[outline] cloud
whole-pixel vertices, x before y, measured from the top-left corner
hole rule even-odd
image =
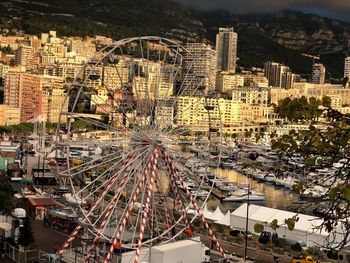
[[[212,10],[225,8],[235,13],[241,14],[250,13],[261,13],[278,11],[284,9],[311,10],[318,10],[332,12],[340,14],[346,14],[350,15],[350,0],[174,0],[183,4],[204,10]]]

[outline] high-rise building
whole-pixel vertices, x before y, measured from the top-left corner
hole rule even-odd
[[[234,73],[236,69],[237,51],[237,33],[233,31],[233,28],[219,28],[219,32],[216,36],[216,49],[218,58],[217,59],[217,68],[219,71],[226,70],[224,71],[229,71]]]
[[[4,104],[5,104],[13,108],[20,108],[20,118],[21,122],[25,122],[34,117],[37,117],[42,114],[42,77],[38,75],[35,75],[23,73],[8,73],[6,77],[5,85],[4,98]]]
[[[15,61],[16,65],[20,65],[25,66],[31,68],[35,67],[38,63],[38,58],[35,53],[33,48],[29,46],[21,46],[16,50],[15,57]]]
[[[345,58],[344,71],[344,78],[347,77],[350,81],[350,56],[349,56]]]
[[[42,115],[44,119],[48,122],[53,123],[66,122],[67,118],[67,115],[61,115],[61,120],[60,117],[60,113],[67,112],[68,110],[68,100],[65,100],[66,94],[65,90],[60,88],[56,88],[47,86],[43,87],[42,96]]]
[[[3,86],[4,85],[5,77],[9,70],[9,66],[7,65],[1,64],[0,62],[0,86]]]
[[[294,75],[289,67],[281,64],[280,63],[272,62],[269,61],[264,64],[265,73],[265,77],[269,80],[268,81],[270,87],[275,87],[290,88],[293,86],[294,80]]]
[[[184,57],[184,63],[181,74],[182,75],[181,86],[182,90],[178,91],[177,90],[178,94],[188,96],[209,93],[214,91],[216,83],[217,61],[217,55],[216,51],[212,49],[210,45],[207,45],[203,43],[187,43],[186,48],[187,52],[185,52]],[[204,89],[200,88],[198,87],[203,87]]]
[[[314,63],[312,67],[312,83],[317,84],[324,84],[325,82],[325,77],[326,69],[324,65],[320,63]]]

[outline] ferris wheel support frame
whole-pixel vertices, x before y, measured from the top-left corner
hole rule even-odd
[[[94,197],[94,205],[87,210],[80,202],[78,204],[83,216],[79,223],[63,245],[58,255],[62,256],[64,251],[69,247],[83,229],[87,230],[94,236],[92,244],[84,251],[88,254],[83,256],[83,262],[87,263],[100,240],[105,239],[111,243],[105,262],[111,258],[115,249],[126,248],[135,249],[135,259],[134,263],[138,263],[139,259],[141,246],[153,246],[155,240],[164,243],[174,240],[184,233],[188,236],[192,236],[190,225],[198,215],[224,258],[225,254],[196,201],[197,194],[192,195],[186,184],[174,165],[177,157],[172,155],[173,149],[166,144],[172,142],[162,138],[158,141],[158,136],[172,137],[183,134],[167,123],[163,128],[157,127],[155,112],[158,101],[159,86],[155,91],[155,101],[150,109],[152,119],[148,120],[146,114],[148,107],[133,99],[130,103],[135,103],[140,106],[140,116],[135,110],[132,116],[127,116],[128,109],[123,107],[122,114],[126,119],[119,128],[113,129],[119,136],[125,132],[125,137],[130,136],[130,145],[131,151],[125,153],[116,164],[112,164],[108,169],[76,192],[74,188],[74,180],[73,176],[81,174],[91,169],[93,164],[84,166],[84,171],[79,170],[71,174],[74,168],[70,166],[69,158],[70,148],[68,143],[66,149],[68,178],[72,187],[73,195],[76,199],[82,195],[84,200],[90,200]],[[130,44],[134,41],[139,41],[142,59],[147,59],[147,71],[149,60],[152,64],[154,52],[149,50],[148,41],[164,45],[175,58],[172,67],[171,84],[175,80],[182,64],[182,52],[191,53],[178,43],[162,37],[148,36],[142,37],[129,38],[118,41],[96,53],[80,72],[87,70],[88,77],[84,75],[84,82],[78,84],[77,76],[72,83],[72,88],[78,88],[72,109],[67,114],[73,117],[79,97],[84,95],[83,91],[89,76],[100,77],[100,72],[95,70],[100,64],[113,63],[119,49],[124,57],[123,47]],[[222,124],[212,118],[210,110],[205,107],[209,104],[205,98],[204,107],[207,111],[209,127],[208,136],[209,143],[208,157],[210,161],[212,147],[216,147],[216,151],[221,151],[216,144],[221,143],[222,131],[214,136],[220,136],[220,141],[216,141],[214,146],[212,134],[222,128]],[[118,207],[123,189],[132,189],[128,196],[125,207]],[[166,187],[167,193],[163,192],[161,179],[157,174],[157,169],[162,171],[159,176],[163,176],[163,171],[169,180]],[[131,130],[127,129],[126,122],[132,123],[132,118],[137,119],[139,115],[142,123],[146,128],[144,131],[139,125],[128,126]],[[120,243],[126,231],[132,231],[133,235],[130,242]],[[185,78],[181,84],[182,88],[180,95],[196,80],[193,76],[189,83],[184,84]],[[113,97],[111,102],[111,107],[122,107],[122,102]],[[146,224],[151,233],[151,239],[143,240]],[[118,223],[112,226],[112,232],[106,235],[108,223],[114,221]],[[196,212],[191,219],[187,211],[191,205]],[[144,58],[143,42],[147,40],[147,58]],[[71,118],[66,126],[68,131],[68,141],[71,134]],[[147,149],[142,153],[136,144],[143,144]],[[99,122],[92,122],[99,127],[109,128],[108,124],[101,126]],[[153,200],[157,198],[164,204],[163,208]],[[141,202],[141,206],[134,212],[136,201]],[[208,184],[211,188],[203,203],[208,200],[213,184]],[[198,86],[191,92],[192,96],[198,90],[204,91]],[[195,182],[199,187],[203,186],[204,176],[200,182]],[[193,60],[186,72],[186,79],[193,64]],[[179,117],[178,113],[172,117],[172,123]],[[146,99],[150,99],[148,87],[146,93]],[[115,64],[119,80],[123,82]],[[176,98],[172,103],[172,107],[180,99]],[[220,114],[220,107],[216,97],[216,104]],[[156,51],[161,62],[161,51]],[[165,100],[169,95],[170,87],[166,92]],[[198,85],[202,85],[204,78],[201,79]],[[143,160],[139,161],[140,156],[146,156]],[[167,53],[165,52],[163,62],[164,64]],[[113,85],[119,83],[112,79]],[[140,163],[136,168],[131,165]],[[189,110],[189,105],[182,110]],[[151,140],[140,142],[146,138]],[[180,194],[179,188],[185,192]],[[105,166],[95,165],[104,169]],[[111,87],[105,87],[109,92]],[[139,96],[136,88],[136,98]],[[172,162],[168,154],[174,159]],[[96,188],[96,184],[103,182]],[[193,103],[200,104],[199,100]],[[166,228],[159,227],[165,224]],[[106,57],[110,59],[103,62]],[[107,71],[107,76],[112,77]],[[213,120],[216,124],[212,127]],[[176,51],[171,45],[175,45]],[[67,100],[68,94],[62,106]],[[112,163],[112,159],[106,162]],[[175,201],[172,207],[171,201]],[[177,209],[180,213],[174,213]],[[167,117],[162,116],[161,120]],[[114,116],[112,111],[112,121]],[[132,148],[136,146],[136,151]],[[98,216],[94,213],[98,211]],[[60,121],[62,113],[61,108]],[[163,214],[158,211],[162,210]],[[185,224],[181,223],[182,219]],[[215,106],[211,106],[213,110]]]

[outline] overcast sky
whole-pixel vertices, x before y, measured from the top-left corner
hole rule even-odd
[[[344,20],[350,21],[350,0],[174,0],[200,9],[210,10],[224,8],[239,14],[252,13],[261,13],[272,12],[287,9],[291,9],[300,10],[305,12],[316,13],[324,16],[338,18]]]

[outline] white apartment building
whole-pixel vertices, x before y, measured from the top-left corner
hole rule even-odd
[[[347,77],[348,77],[349,81],[350,79],[350,56],[349,56],[345,58],[344,71],[344,78]]]
[[[227,92],[232,90],[235,88],[244,86],[244,78],[242,75],[238,75],[230,73],[226,71],[221,71],[223,72],[218,72],[216,83],[216,90],[220,92]]]
[[[217,53],[210,46],[203,43],[187,43],[186,48],[187,52],[185,52],[184,57],[184,62],[181,75],[182,75],[182,85],[181,90],[179,94],[187,96],[198,94],[204,94],[213,92],[215,89],[216,80],[217,64]],[[205,88],[200,91],[198,88],[200,86]]]

